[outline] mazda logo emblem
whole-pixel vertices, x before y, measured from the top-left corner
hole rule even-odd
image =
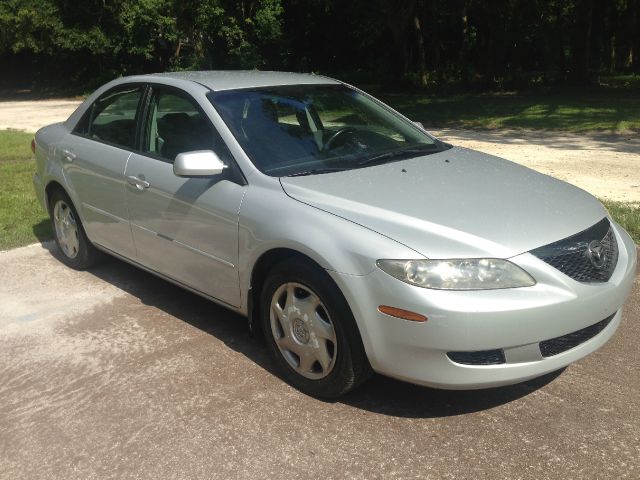
[[[595,241],[590,242],[586,253],[591,263],[595,268],[599,269],[603,268],[607,258],[605,249],[601,241],[593,240]]]

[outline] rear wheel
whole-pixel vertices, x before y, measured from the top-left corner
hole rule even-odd
[[[262,325],[267,344],[285,380],[303,392],[317,397],[329,399],[336,398],[348,392],[367,378],[370,370],[355,321],[345,299],[331,278],[320,268],[298,261],[285,261],[275,267],[266,280],[261,297]]]
[[[61,258],[64,263],[72,268],[80,270],[87,269],[96,263],[100,259],[101,254],[91,243],[86,236],[81,221],[73,204],[66,193],[60,190],[56,190],[51,196],[49,200],[50,210],[50,216],[55,240],[62,254]]]

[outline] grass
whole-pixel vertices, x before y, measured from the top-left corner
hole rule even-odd
[[[30,149],[30,143],[34,136],[33,134],[15,130],[0,130],[0,163],[23,160],[27,160],[32,158],[32,153]]]
[[[483,129],[505,128],[518,129],[543,129],[573,132],[600,131],[621,133],[619,132],[640,131],[640,89],[601,89],[596,88],[571,91],[556,91],[551,93],[475,94],[466,94],[443,96],[419,93],[379,94],[384,101],[413,120],[422,122],[427,128],[460,128]]]
[[[630,235],[636,244],[640,245],[640,204],[636,203],[628,203],[605,200],[602,202],[614,220],[622,226]]]
[[[36,198],[31,178],[35,170],[35,163],[30,148],[30,144],[33,134],[8,130],[0,131],[0,250],[4,250],[51,238],[52,234],[48,218]]]
[[[47,215],[37,201],[31,180],[35,167],[35,163],[29,145],[33,135],[17,131],[5,130],[0,133],[0,251],[52,238],[52,233]],[[640,204],[634,204],[610,201],[602,201],[615,220],[628,231],[636,243],[640,245]]]

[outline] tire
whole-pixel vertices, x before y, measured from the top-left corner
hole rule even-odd
[[[347,302],[337,286],[324,270],[299,259],[292,259],[279,264],[270,272],[263,286],[260,298],[261,324],[267,346],[283,378],[298,390],[315,397],[329,400],[338,398],[356,387],[370,376],[371,371],[357,326]]]
[[[95,248],[88,239],[85,232],[76,209],[67,194],[61,190],[55,190],[49,200],[49,212],[55,241],[61,253],[61,260],[68,266],[77,270],[85,270],[96,264],[102,257],[102,253]]]

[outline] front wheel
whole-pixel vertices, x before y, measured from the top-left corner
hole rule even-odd
[[[83,270],[88,268],[95,264],[100,258],[101,254],[91,243],[87,237],[77,212],[73,204],[66,193],[60,190],[56,190],[51,196],[49,200],[50,210],[50,217],[55,240],[62,254],[61,258],[64,263],[73,269]]]
[[[287,261],[275,267],[265,282],[261,297],[262,325],[267,344],[285,380],[303,392],[320,398],[333,399],[345,394],[367,378],[370,370],[355,321],[346,301],[338,288],[324,270],[299,261]]]

